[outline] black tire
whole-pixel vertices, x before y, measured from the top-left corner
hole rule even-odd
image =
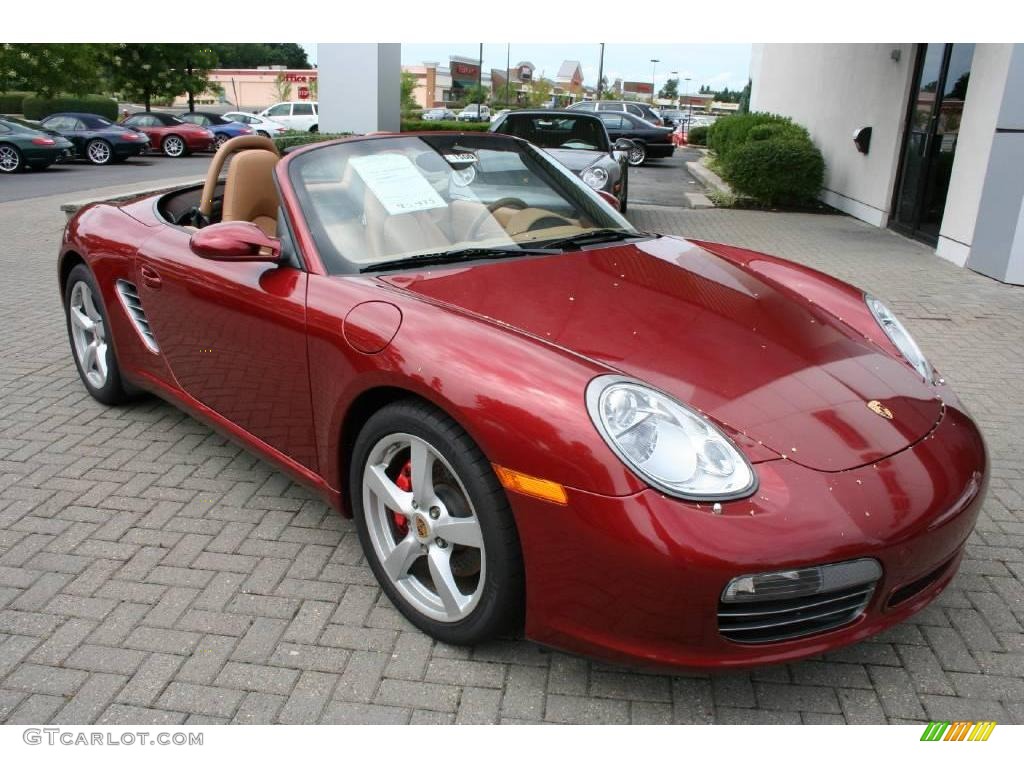
[[[6,143],[0,143],[0,173],[15,173],[24,169],[25,165],[22,153],[17,147],[12,144]]]
[[[95,165],[106,165],[111,164],[114,160],[113,148],[110,143],[102,139],[93,139],[86,144],[85,152],[85,156],[88,161]]]
[[[636,167],[641,165],[646,161],[647,157],[646,148],[645,144],[641,141],[634,139],[634,148],[630,149],[627,156],[627,162],[632,167]]]
[[[450,416],[418,400],[403,400],[388,405],[370,417],[355,440],[348,473],[350,501],[360,541],[367,560],[383,590],[395,606],[410,622],[435,639],[454,645],[471,645],[521,630],[524,610],[524,573],[519,538],[508,500],[487,459],[466,432]],[[454,623],[441,622],[426,616],[408,603],[396,589],[384,571],[371,541],[363,503],[363,471],[372,449],[382,439],[394,433],[407,433],[425,440],[438,450],[456,473],[472,503],[479,523],[486,553],[485,581],[479,601],[468,616]]]
[[[309,132],[312,133],[318,133],[318,124],[314,124],[314,125],[310,127]]]
[[[269,138],[270,138],[270,134],[267,132],[263,130],[257,130],[257,134],[262,137]]]
[[[78,264],[70,271],[64,293],[64,304],[68,336],[73,358],[80,377],[86,389],[93,398],[106,405],[118,405],[127,402],[131,399],[126,389],[120,373],[112,337],[110,335],[109,316],[103,303],[102,296],[91,272],[84,264]],[[91,292],[96,309],[102,319],[107,335],[106,360],[107,366],[107,376],[103,387],[96,387],[89,380],[83,370],[75,349],[75,345],[72,335],[71,308],[71,297],[77,282],[84,282]]]
[[[218,151],[224,143],[225,143],[232,138],[224,134],[217,134],[213,148],[213,151]]]
[[[28,164],[30,168],[35,171],[40,171],[48,169],[52,165],[54,164],[53,161],[49,161],[45,162],[41,162]]]
[[[165,156],[175,158],[179,158],[188,154],[187,146],[184,139],[175,134],[170,134],[161,141],[161,149]],[[180,144],[180,149],[177,149],[177,145],[173,140],[177,140]],[[168,148],[170,143],[171,151]]]

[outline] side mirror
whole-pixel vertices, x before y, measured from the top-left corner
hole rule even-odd
[[[636,146],[632,140],[625,138],[619,138],[614,143],[612,149],[612,156],[617,161],[621,161]]]
[[[194,233],[190,240],[190,248],[197,255],[208,259],[220,261],[256,262],[278,262],[281,257],[281,245],[279,239],[267,236],[258,226],[250,222],[238,221],[218,223],[208,226]]]

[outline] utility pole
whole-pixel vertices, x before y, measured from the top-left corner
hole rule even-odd
[[[652,81],[651,102],[652,106],[654,105],[655,93],[655,80],[656,64],[660,62],[660,60],[652,58],[651,60],[652,66]]]
[[[483,49],[483,45],[481,42],[479,45],[479,55],[478,78],[478,89],[482,89]]]
[[[509,106],[510,69],[510,43],[507,43],[506,69],[505,82],[505,107]]]
[[[689,98],[689,84],[692,79],[688,77],[684,79],[686,84],[685,88],[686,98],[688,110],[687,111],[688,114],[687,119],[687,128],[689,131],[689,127],[692,120],[692,104]]]
[[[598,81],[596,97],[595,101],[601,101],[603,94],[602,90],[603,88],[603,63],[605,43],[600,44],[599,66]]]

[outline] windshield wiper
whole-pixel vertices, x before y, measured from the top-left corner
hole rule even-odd
[[[484,247],[473,246],[432,253],[425,253],[377,263],[362,268],[359,272],[374,272],[427,265],[452,263],[479,259],[506,258],[529,255],[549,255],[561,253],[561,249],[555,248]]]
[[[578,247],[584,245],[618,241],[636,238],[650,238],[659,236],[650,233],[635,231],[629,231],[613,228],[599,228],[551,241],[544,241],[544,247],[554,249],[565,249],[571,247]]]

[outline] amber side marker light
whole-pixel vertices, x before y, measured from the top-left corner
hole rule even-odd
[[[508,490],[562,505],[567,504],[567,494],[565,488],[557,483],[525,474],[493,464],[494,469],[501,484]]]

